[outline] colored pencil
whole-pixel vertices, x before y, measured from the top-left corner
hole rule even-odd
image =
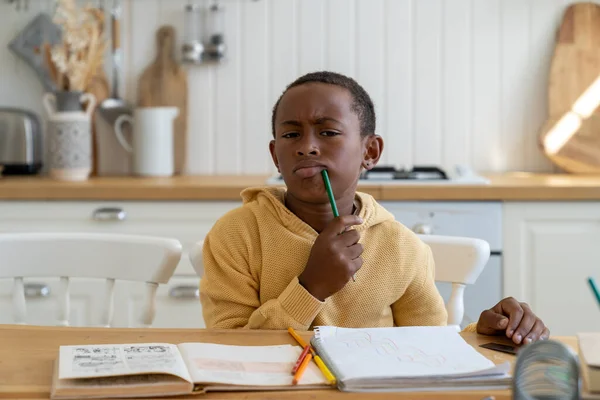
[[[600,305],[600,293],[597,287],[593,278],[591,277],[588,278],[588,283],[599,305]]]
[[[325,169],[321,171],[322,178],[323,178],[326,190],[332,210],[334,217],[339,217],[339,214],[335,200],[335,199],[329,178],[327,170],[326,171]],[[353,274],[352,279],[355,283],[355,274]]]
[[[305,371],[312,358],[312,354],[309,352],[304,359],[297,372],[295,374],[292,383],[294,385],[298,384],[298,383]]]
[[[291,372],[292,375],[294,375],[298,370],[300,366],[304,360],[306,356],[309,352],[310,351],[310,347],[308,346],[306,346],[301,353],[294,366]]]
[[[313,359],[323,374],[332,386],[336,383],[336,379],[322,360],[316,353],[313,348],[304,341],[296,332],[292,327],[288,327],[288,331],[290,334],[296,341],[300,346],[304,348],[308,347],[312,355],[313,355]]]

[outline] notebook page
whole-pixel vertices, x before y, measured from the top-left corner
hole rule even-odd
[[[589,366],[596,367],[600,367],[600,333],[587,332],[583,333],[577,333],[579,347],[585,361]]]
[[[456,331],[454,327],[410,327],[354,329],[323,326],[315,329],[315,343],[318,351],[326,356],[327,360],[344,380],[366,378],[455,376],[465,374],[477,375],[478,371],[494,369],[496,365],[471,347]]]
[[[302,350],[299,346],[284,345],[278,346],[240,346],[200,343],[181,343],[179,347],[194,383],[199,384],[222,384],[252,386],[283,386],[292,385],[293,376],[291,371]],[[299,385],[327,384],[327,382],[314,362],[311,361],[300,380]]]
[[[163,343],[145,343],[143,344],[118,344],[96,345],[82,345],[60,346],[59,351],[59,379],[94,378],[122,375],[161,373],[171,374],[192,382],[178,349],[175,345]]]

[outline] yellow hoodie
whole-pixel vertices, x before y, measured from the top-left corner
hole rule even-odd
[[[363,193],[357,193],[362,224],[354,227],[361,235],[363,265],[356,275],[356,282],[349,281],[344,288],[322,302],[315,298],[300,285],[297,278],[305,268],[312,246],[319,234],[284,206],[285,189],[271,188],[250,188],[242,192],[243,206],[231,211],[218,220],[205,239],[203,250],[204,274],[201,280],[200,293],[204,318],[208,328],[286,329],[290,327],[305,331],[317,325],[332,325],[346,327],[372,327],[446,325],[447,315],[443,301],[434,283],[434,265],[430,249],[415,234],[400,223],[371,196]]]

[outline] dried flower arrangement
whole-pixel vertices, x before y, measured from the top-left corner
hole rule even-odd
[[[103,66],[104,54],[107,44],[103,34],[104,28],[104,15],[97,9],[93,8],[89,5],[83,8],[78,7],[75,0],[58,0],[54,22],[62,28],[62,42],[53,46],[46,43],[43,49],[44,58],[52,78],[59,90],[70,91],[86,91],[94,77]]]

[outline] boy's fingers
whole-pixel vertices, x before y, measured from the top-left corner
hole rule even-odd
[[[345,247],[349,247],[355,245],[360,239],[360,235],[356,230],[352,229],[346,231],[341,235],[339,235],[337,239],[341,241],[345,246]]]
[[[508,338],[512,338],[512,336],[518,327],[521,322],[522,317],[524,312],[519,302],[513,298],[510,297],[503,300],[496,305],[493,310],[509,318],[509,322],[508,326],[506,330],[506,335]]]
[[[530,331],[525,337],[523,341],[524,344],[528,344],[536,341],[542,338],[542,333],[543,335],[545,328],[546,330],[544,323],[539,319],[537,319],[534,325]]]
[[[541,341],[542,340],[546,340],[549,339],[550,335],[550,331],[548,327],[545,327],[545,328],[540,336]]]
[[[362,219],[355,215],[347,215],[345,216],[338,217],[331,221],[325,229],[324,232],[327,231],[328,234],[332,235],[336,235],[340,234],[345,231],[349,228],[356,225],[360,225],[362,223]]]
[[[353,274],[361,268],[363,264],[363,260],[362,257],[359,257],[352,260],[351,264],[352,270],[352,274]]]
[[[518,327],[515,331],[512,337],[513,343],[520,344],[524,338],[528,335],[534,326],[537,319],[535,315],[527,305],[523,303],[521,307],[523,311],[523,315],[520,323]]]
[[[363,248],[362,244],[358,243],[348,247],[348,253],[347,253],[350,260],[353,260],[361,256],[362,252],[363,252]]]
[[[477,326],[477,332],[481,334],[490,335],[496,334],[500,331],[504,331],[508,324],[508,318],[501,314],[496,313],[494,310],[490,309],[491,310],[486,310],[481,313]]]

